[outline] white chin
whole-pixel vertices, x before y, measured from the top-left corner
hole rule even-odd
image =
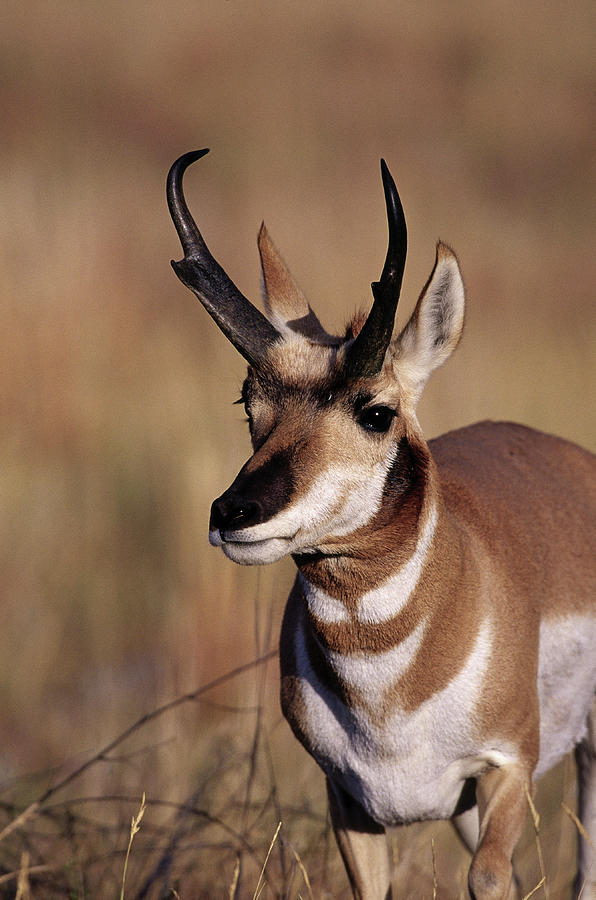
[[[261,565],[273,563],[283,558],[293,551],[292,543],[289,539],[275,538],[252,542],[230,541],[222,541],[219,545],[226,556],[235,562],[242,565]]]

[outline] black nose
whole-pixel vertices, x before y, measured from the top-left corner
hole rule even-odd
[[[221,532],[239,530],[260,523],[262,519],[262,507],[257,501],[248,500],[228,491],[214,501],[211,508],[210,523],[210,530],[217,529]]]

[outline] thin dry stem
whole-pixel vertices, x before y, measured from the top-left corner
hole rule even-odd
[[[46,803],[50,798],[73,782],[99,761],[110,760],[112,751],[123,743],[135,732],[164,714],[188,702],[194,702],[201,698],[205,693],[267,662],[277,656],[277,650],[272,650],[267,653],[226,673],[192,692],[182,695],[144,715],[92,757],[56,784],[45,791],[40,798],[32,803],[0,832],[0,842],[12,832],[23,825],[39,811],[40,807]]]
[[[17,889],[15,897],[15,900],[29,900],[30,896],[29,871],[29,863],[30,859],[28,851],[24,851],[21,858],[21,864],[18,876]]]
[[[541,877],[541,881],[528,896],[531,896],[538,888],[543,887],[545,896],[548,900],[549,894],[542,850],[539,833],[540,821],[540,817],[537,811],[529,791],[526,786],[526,797],[532,816],[535,834],[536,845]]]
[[[270,843],[269,848],[262,867],[255,891],[253,895],[253,900],[257,900],[264,886],[264,874],[268,861],[282,825],[281,820],[277,826],[276,830]]]
[[[38,812],[40,806],[40,802],[36,801],[29,806],[3,829],[0,833],[0,842],[1,842],[16,829],[21,827]]]
[[[595,852],[594,844],[589,834],[581,821],[576,814],[566,803],[562,802],[562,808],[571,819],[573,822],[582,838],[588,843],[593,852]],[[586,876],[578,894],[577,900],[581,900],[587,883],[587,876]]]
[[[301,873],[309,894],[310,900],[314,900],[314,896],[312,890],[309,877],[305,867],[298,853],[290,843],[290,848]]]
[[[573,810],[564,802],[562,804],[562,808],[571,819],[584,840],[588,843],[592,850],[596,852],[595,849],[594,844],[589,834],[580,820]]]
[[[229,900],[234,900],[238,884],[240,872],[240,858],[236,857],[235,865],[231,883],[229,888],[228,895]]]
[[[546,878],[547,877],[543,876],[540,881],[529,893],[524,896],[523,900],[529,900],[540,888],[544,886],[546,891]]]
[[[140,824],[146,810],[146,797],[145,792],[143,792],[140,809],[136,816],[132,816],[129,841],[125,858],[121,885],[120,900],[124,900],[124,893],[127,870],[130,853],[134,838],[140,829]]]
[[[29,875],[36,875],[54,871],[59,867],[46,864],[41,865],[29,866],[27,870]],[[19,878],[21,871],[20,867],[19,869],[8,872],[0,876],[0,886]]]

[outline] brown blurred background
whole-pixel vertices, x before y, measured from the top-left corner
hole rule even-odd
[[[596,10],[591,0],[571,4],[490,0],[481,4],[256,0],[19,3],[8,0],[1,15],[2,193],[0,233],[2,309],[1,443],[0,776],[9,818],[17,808],[100,748],[145,712],[274,647],[292,565],[243,571],[207,545],[209,502],[228,485],[249,452],[248,438],[237,399],[245,366],[168,266],[181,253],[165,206],[164,181],[169,165],[181,152],[206,145],[213,151],[186,176],[188,200],[214,253],[248,297],[259,298],[259,274],[255,238],[262,217],[325,325],[339,328],[355,307],[371,303],[369,284],[381,272],[387,230],[377,161],[384,155],[396,179],[408,217],[410,245],[401,314],[402,324],[432,266],[439,236],[459,253],[468,291],[467,329],[458,353],[431,381],[419,412],[428,436],[483,418],[508,418],[565,436],[596,450],[594,258],[594,37]],[[244,759],[241,735],[254,735],[253,709],[265,707],[269,773],[259,788],[253,771],[241,815],[225,804],[230,823],[247,822],[274,789],[281,805],[304,805],[325,831],[322,777],[290,736],[278,713],[276,664],[230,683],[215,704],[193,706],[177,719],[160,720],[159,734],[141,734],[131,762],[99,766],[92,788],[107,796],[125,789],[179,802],[202,784],[221,814],[224,807],[213,786],[226,781],[213,760]],[[235,844],[217,872],[222,897],[231,883]],[[308,846],[298,819],[290,838],[309,869]],[[340,896],[345,884],[326,874],[318,890]],[[219,895],[197,884],[182,897]],[[263,833],[272,836],[277,814],[272,812]],[[439,875],[456,864],[437,861]]]

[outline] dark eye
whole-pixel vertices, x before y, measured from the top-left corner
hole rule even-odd
[[[383,433],[388,431],[396,414],[396,411],[386,406],[374,406],[365,409],[359,414],[358,419],[359,424],[365,429],[377,433]]]
[[[252,421],[252,417],[249,410],[248,400],[243,390],[242,394],[238,400],[234,401],[234,405],[243,405],[246,415],[246,420],[249,424],[249,428],[252,432],[252,427],[253,425]]]

